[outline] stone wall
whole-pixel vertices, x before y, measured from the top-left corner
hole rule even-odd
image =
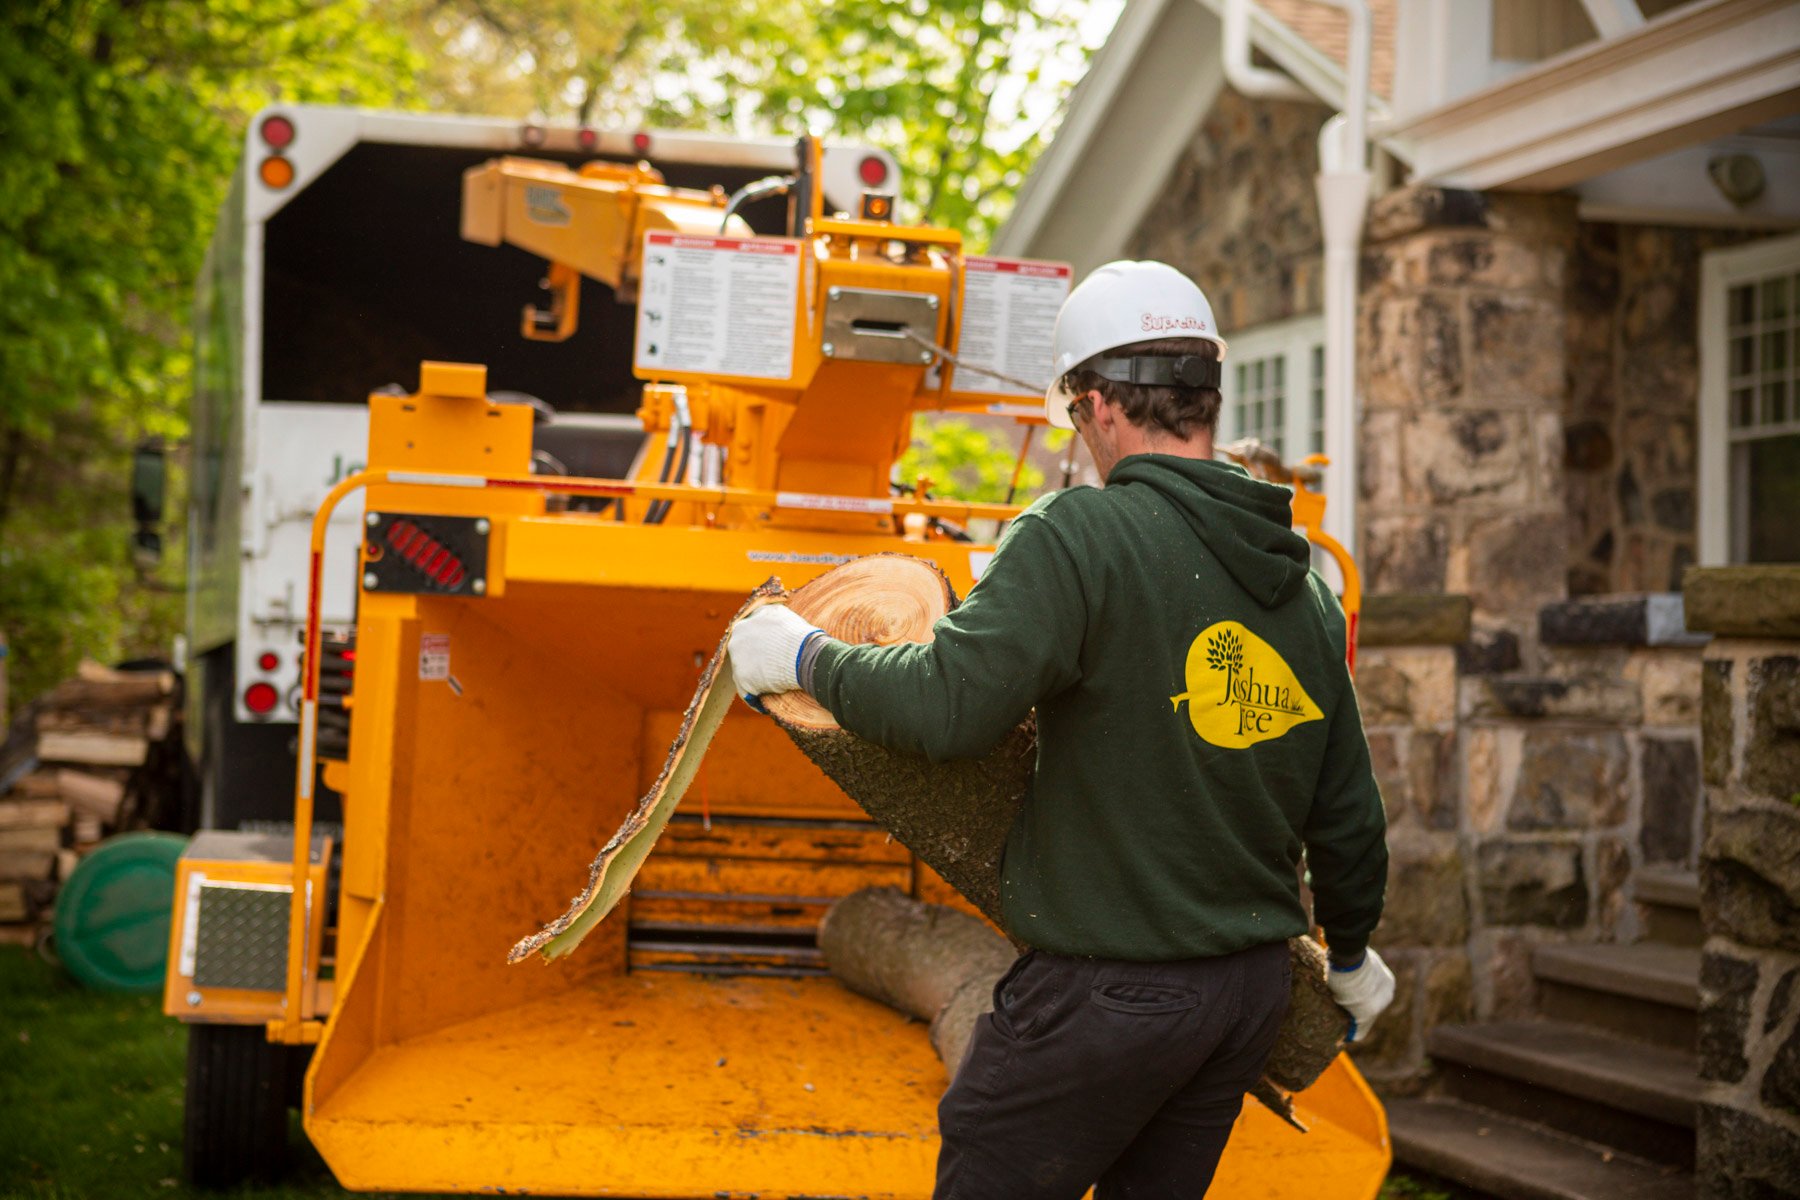
[[[1567,519],[1563,493],[1564,290],[1575,227],[1573,199],[1415,188],[1384,196],[1371,207],[1359,305],[1359,383],[1363,404],[1359,473],[1359,541],[1366,586],[1380,591],[1448,591],[1471,596],[1479,640],[1504,637],[1531,662],[1538,607],[1566,595]]]
[[[1706,934],[1701,979],[1700,1050],[1703,1091],[1698,1131],[1700,1197],[1739,1200],[1800,1193],[1800,566],[1691,570],[1689,591],[1691,622],[1718,634],[1704,655],[1702,704],[1705,834],[1700,856],[1701,914]]]
[[[1165,261],[1189,274],[1207,294],[1221,329],[1229,332],[1295,316],[1317,313],[1322,307],[1321,238],[1313,180],[1317,170],[1317,134],[1331,111],[1316,104],[1247,100],[1226,87],[1220,95],[1129,244],[1127,256]]]
[[[1386,908],[1373,942],[1396,974],[1396,1000],[1353,1052],[1363,1072],[1389,1092],[1407,1092],[1424,1081],[1424,1034],[1433,1025],[1466,1021],[1473,1012],[1472,981],[1467,944],[1472,926],[1462,842],[1462,798],[1457,735],[1457,666],[1454,645],[1365,645],[1359,651],[1355,682],[1371,755],[1388,814],[1390,866]]]
[[[1691,867],[1696,860],[1700,812],[1700,640],[1654,616],[1679,597],[1566,601],[1544,609],[1534,637],[1543,671],[1525,675],[1494,648],[1470,641],[1466,602],[1460,634],[1412,639],[1376,624],[1358,658],[1357,691],[1374,767],[1388,811],[1391,861],[1387,910],[1373,940],[1397,973],[1397,1001],[1355,1056],[1367,1075],[1389,1093],[1411,1091],[1427,1081],[1424,1033],[1437,1024],[1535,1015],[1532,947],[1549,942],[1632,941],[1641,933],[1628,882],[1639,865]],[[1424,618],[1425,597],[1411,597],[1407,623],[1414,629],[1446,628]],[[1391,607],[1395,596],[1370,596],[1371,609]]]
[[[1702,254],[1763,235],[1734,231],[1580,222],[1576,227],[1566,286],[1568,388],[1565,411],[1564,471],[1570,517],[1568,579],[1570,594],[1679,590],[1682,570],[1695,561],[1697,528],[1698,305]]]

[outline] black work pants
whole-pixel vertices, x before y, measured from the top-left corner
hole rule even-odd
[[[1077,1200],[1097,1182],[1097,1200],[1198,1200],[1207,1190],[1247,1091],[1261,1075],[1289,998],[1289,954],[1285,943],[1272,943],[1225,956],[1162,964],[1069,958],[1031,950],[1021,957],[995,987],[994,1011],[978,1021],[966,1055],[938,1109],[942,1138],[934,1200]]]

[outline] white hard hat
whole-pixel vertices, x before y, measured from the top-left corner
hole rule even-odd
[[[1060,384],[1065,374],[1089,359],[1117,347],[1154,339],[1195,338],[1215,343],[1222,362],[1228,346],[1218,333],[1211,305],[1196,283],[1168,264],[1151,261],[1117,261],[1097,267],[1067,297],[1058,314],[1053,335],[1053,378],[1045,396],[1045,415],[1051,426],[1073,429],[1066,407],[1077,398],[1065,392]]]

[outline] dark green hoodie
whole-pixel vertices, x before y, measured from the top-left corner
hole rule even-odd
[[[1009,934],[1052,953],[1159,962],[1224,954],[1307,930],[1296,873],[1304,845],[1317,918],[1337,957],[1360,954],[1381,913],[1386,875],[1385,819],[1345,662],[1345,619],[1339,603],[1308,563],[1308,543],[1289,528],[1289,493],[1221,463],[1171,456],[1138,454],[1117,463],[1103,489],[1077,488],[1044,497],[1014,521],[983,577],[963,604],[937,623],[934,642],[878,648],[827,642],[812,663],[811,689],[845,727],[878,742],[941,759],[981,754],[1036,707],[1040,742],[1032,792],[1009,836],[1003,871],[1003,912]]]

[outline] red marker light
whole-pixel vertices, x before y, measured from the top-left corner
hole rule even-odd
[[[280,151],[293,143],[297,131],[291,120],[284,116],[273,115],[264,119],[259,128],[260,136],[267,146]]]
[[[633,135],[632,144],[635,153],[641,156],[646,156],[650,153],[651,140],[649,134],[644,132],[638,132]]]
[[[264,671],[274,671],[279,665],[279,657],[273,652],[265,651],[258,657],[258,667]]]
[[[578,131],[577,138],[579,147],[586,151],[594,151],[599,143],[599,135],[596,130],[589,128],[583,128]]]
[[[535,148],[542,146],[546,138],[546,132],[542,127],[528,123],[521,129],[520,136],[521,143],[526,147]]]
[[[878,156],[870,155],[861,160],[859,167],[859,176],[865,185],[871,187],[878,187],[887,181],[889,173],[888,165],[884,159]]]
[[[246,708],[254,715],[263,716],[273,711],[279,700],[279,693],[274,686],[266,682],[258,682],[251,685],[245,690],[243,699]]]

